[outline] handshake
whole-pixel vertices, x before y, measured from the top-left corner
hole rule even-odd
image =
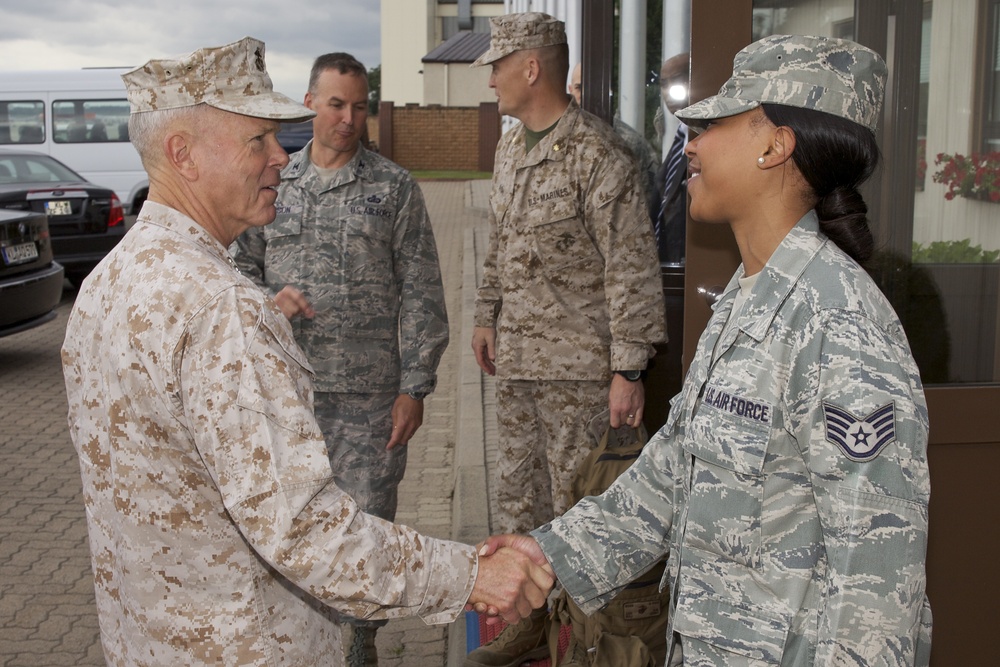
[[[497,616],[508,623],[513,624],[528,616],[532,610],[542,606],[555,582],[555,575],[537,542],[532,537],[524,535],[500,535],[490,537],[479,545],[479,561],[478,574],[466,608],[488,616],[487,624],[498,623]]]

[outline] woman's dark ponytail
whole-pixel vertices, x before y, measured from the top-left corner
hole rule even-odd
[[[867,206],[858,188],[872,175],[879,161],[879,151],[873,134],[866,128],[842,118],[810,109],[763,103],[762,108],[769,120],[777,126],[790,127],[795,134],[796,144],[792,157],[800,172],[812,188],[817,200],[815,208],[823,232],[845,252],[861,264],[873,253],[874,241],[867,217]]]

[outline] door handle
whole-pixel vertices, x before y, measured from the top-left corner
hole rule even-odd
[[[717,285],[709,287],[701,286],[697,287],[697,291],[705,300],[710,307],[715,305],[723,295],[725,287]]]

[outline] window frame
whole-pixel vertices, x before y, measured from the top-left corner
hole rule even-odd
[[[976,38],[976,79],[981,85],[975,86],[976,97],[973,104],[974,114],[973,123],[972,152],[982,153],[1000,150],[1000,89],[1000,47],[1000,0],[980,0],[978,9],[979,13],[977,23],[979,27]]]
[[[64,98],[53,100],[51,104],[51,125],[50,130],[53,143],[62,145],[104,143],[129,143],[129,138],[126,132],[122,135],[122,128],[127,125],[129,106],[127,98],[90,98],[76,99]],[[87,112],[89,108],[99,108],[113,104],[121,106],[124,113],[117,115],[115,139],[106,134],[103,138],[93,138],[93,120],[99,121],[106,126],[110,116],[97,116],[95,112]],[[59,127],[57,123],[66,122],[68,118],[70,125],[81,122],[86,139],[71,138],[68,125],[65,129]],[[70,116],[63,112],[63,107],[70,107],[74,113]],[[95,115],[92,121],[88,126],[88,113]]]
[[[3,111],[0,121],[7,129],[6,136],[0,140],[0,146],[18,147],[44,144],[46,140],[46,118],[47,110],[44,100],[27,98],[14,100],[4,100],[0,101]],[[11,105],[20,105],[30,105],[35,108],[33,113],[41,117],[40,123],[31,124],[22,122],[18,123],[20,127],[17,141],[14,140],[12,130],[12,122],[9,109]],[[38,137],[29,141],[22,140],[22,133],[25,127],[36,128],[40,131]]]

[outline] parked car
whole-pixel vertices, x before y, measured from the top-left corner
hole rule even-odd
[[[313,138],[313,124],[310,119],[309,121],[294,123],[282,123],[277,138],[280,144],[289,155],[299,151]]]
[[[0,149],[0,209],[4,209],[47,214],[54,258],[65,267],[66,275],[76,286],[90,271],[119,241],[125,233],[124,213],[119,199],[113,190],[90,183],[77,173],[56,159],[37,152]]]
[[[16,212],[0,210],[0,337],[26,330],[44,323],[55,317],[54,309],[60,303],[64,282],[64,271],[62,266],[54,261],[46,216],[40,213]]]
[[[129,104],[121,75],[129,68],[102,67],[71,70],[0,71],[0,146],[14,150],[26,149],[51,156],[61,161],[86,179],[113,189],[123,204],[127,214],[136,215],[148,195],[149,183],[138,152],[130,142],[128,132]]]

